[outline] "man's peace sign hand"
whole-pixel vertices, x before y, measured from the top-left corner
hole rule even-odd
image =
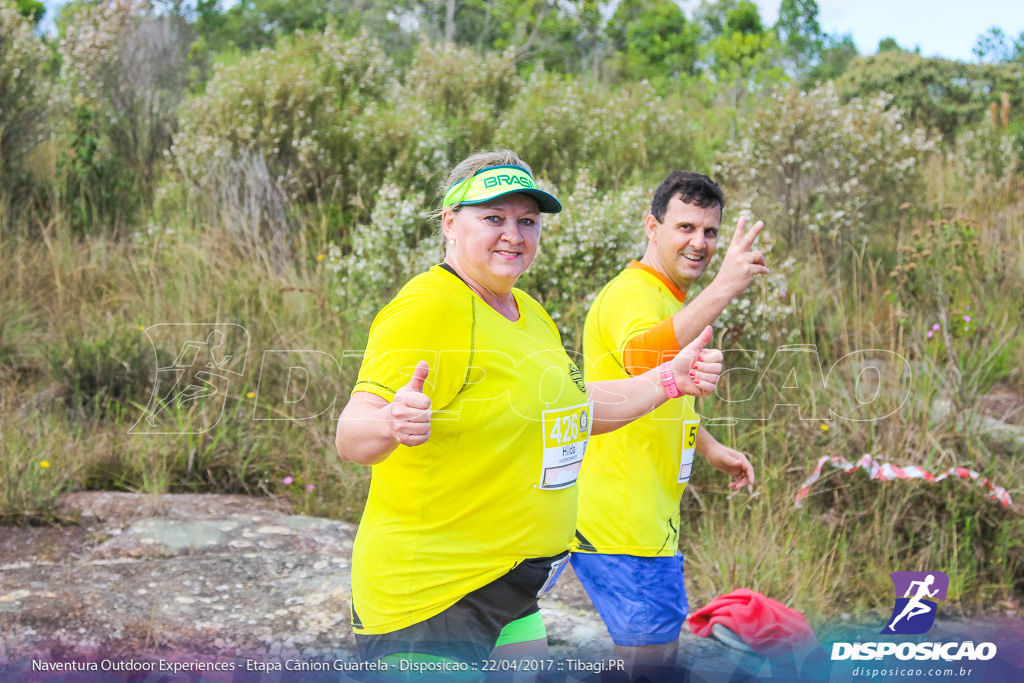
[[[755,275],[769,273],[763,253],[753,247],[757,237],[765,225],[760,220],[748,231],[746,231],[746,216],[738,219],[735,233],[723,259],[722,266],[714,281],[732,298],[739,296],[750,284]]]

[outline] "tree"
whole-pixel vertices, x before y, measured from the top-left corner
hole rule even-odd
[[[998,27],[991,27],[988,31],[979,36],[972,51],[981,63],[1006,63],[1016,61],[1024,62],[1024,30],[1015,42]]]
[[[412,28],[412,32],[427,36],[427,40],[461,45],[472,45],[481,50],[498,50],[513,49],[522,57],[534,54],[540,34],[550,28],[549,17],[561,14],[563,4],[555,0],[399,0],[386,6],[397,16],[399,25]]]
[[[563,71],[572,71],[568,58],[569,52],[563,48],[567,44],[573,45],[573,52],[578,58],[581,72],[590,72],[593,78],[597,81],[601,62],[610,49],[605,29],[607,4],[596,0],[575,0],[561,5],[564,11],[559,13],[557,19],[551,20],[555,25],[549,33],[552,44],[545,51],[545,63],[553,66],[560,61]]]
[[[559,8],[554,0],[463,0],[454,16],[456,21],[454,31],[460,42],[475,45],[478,49],[504,51],[511,48],[522,59],[537,53],[539,46],[538,40],[546,28],[551,29],[549,18],[558,14]]]
[[[773,33],[766,31],[756,5],[748,0],[741,0],[735,3],[731,0],[720,0],[714,5],[725,11],[724,21],[705,19],[707,26],[722,26],[722,32],[708,41],[704,46],[702,58],[709,67],[716,81],[724,86],[731,99],[732,106],[737,107],[744,94],[753,91],[762,84],[780,79],[784,75],[777,65],[778,42]]]
[[[1008,61],[1012,58],[1012,49],[1009,44],[1008,38],[1001,28],[992,26],[987,32],[980,35],[972,49],[972,53],[977,57],[979,62],[996,63]]]
[[[765,33],[765,28],[756,4],[750,0],[740,0],[736,6],[728,11],[726,15],[726,32],[741,33],[745,35],[759,35]]]
[[[841,36],[829,35],[824,39],[824,47],[817,63],[810,70],[807,80],[809,84],[816,84],[836,79],[846,71],[850,64],[859,54],[851,34]]]
[[[45,5],[39,0],[16,0],[16,5],[20,14],[31,21],[34,25],[38,25],[45,13]]]
[[[195,14],[195,28],[207,45],[214,46],[234,45],[244,51],[273,45],[279,35],[292,35],[297,30],[312,31],[322,31],[330,14],[330,3],[326,0],[307,0],[298,3],[285,0],[242,0],[222,11],[219,0],[197,0]]]
[[[889,52],[904,52],[907,51],[903,49],[893,37],[887,37],[880,40],[877,51],[878,54]]]
[[[777,21],[774,28],[784,55],[790,69],[795,75],[807,72],[819,59],[825,43],[825,38],[818,20],[819,7],[815,0],[782,0]]]
[[[1012,111],[1019,111],[1024,102],[1024,79],[1019,64],[972,64],[937,58],[925,58],[916,53],[900,50],[854,59],[847,71],[836,81],[837,88],[844,101],[854,98],[866,99],[884,92],[893,95],[892,105],[915,118],[920,124],[938,130],[948,142],[953,140],[960,128],[977,123],[987,115],[991,104],[998,101],[1001,93],[1007,92]]]
[[[703,0],[694,12],[694,22],[701,29],[701,42],[706,42],[726,32],[727,15],[738,6],[739,0]]]
[[[618,6],[608,26],[607,33],[624,66],[623,73],[637,80],[646,78],[652,82],[694,72],[698,56],[697,43],[698,36],[696,26],[689,23],[678,5],[670,0],[624,0]]]

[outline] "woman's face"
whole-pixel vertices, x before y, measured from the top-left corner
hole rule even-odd
[[[494,293],[503,294],[510,292],[517,279],[528,269],[536,254],[540,232],[540,213],[536,201],[528,195],[515,193],[502,196],[484,204],[463,206],[456,212],[446,209],[442,215],[442,226],[445,237],[449,241],[445,260],[458,271]]]

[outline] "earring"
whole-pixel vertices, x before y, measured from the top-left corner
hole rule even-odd
[[[449,239],[448,242],[449,245],[455,245],[455,239]]]

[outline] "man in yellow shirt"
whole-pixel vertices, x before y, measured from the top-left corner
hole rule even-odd
[[[659,668],[671,665],[675,658],[680,630],[688,609],[679,543],[680,503],[696,452],[705,457],[712,466],[733,476],[730,486],[735,491],[754,482],[754,471],[745,455],[718,442],[700,423],[691,396],[670,402],[621,429],[592,439],[579,475],[579,511],[571,563],[613,637],[617,657],[629,662],[634,679],[644,675],[657,680]],[[647,371],[677,354],[683,342],[717,319],[728,304],[748,287],[754,275],[768,273],[763,255],[752,246],[763,225],[759,222],[747,233],[745,218],[740,218],[719,272],[712,282],[684,308],[687,290],[704,272],[716,248],[724,204],[722,190],[706,175],[678,170],[668,175],[657,189],[644,227],[649,241],[642,260],[632,262],[600,291],[585,321],[583,349],[587,382],[623,378]]]

